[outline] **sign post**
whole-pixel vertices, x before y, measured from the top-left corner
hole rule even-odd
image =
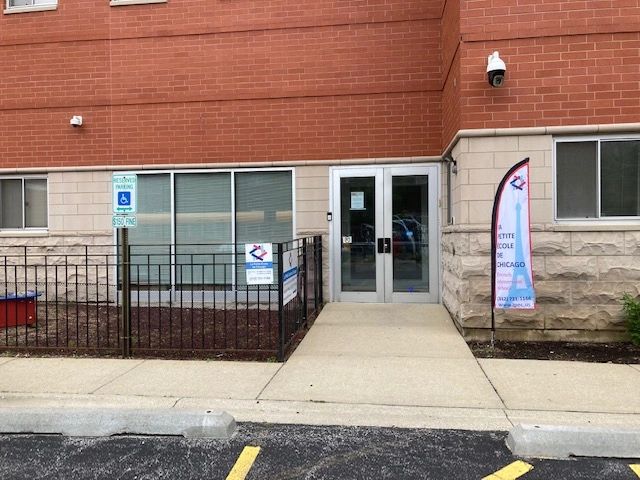
[[[123,310],[122,319],[122,354],[125,358],[130,356],[131,342],[131,322],[130,315],[131,311],[130,304],[131,297],[130,292],[130,252],[128,238],[128,228],[121,228],[122,259],[123,259],[121,266],[122,276],[122,287],[123,297],[122,306]]]
[[[491,232],[492,278],[491,339],[492,349],[495,342],[495,309],[535,309],[535,293],[533,283],[530,228],[529,158],[525,158],[510,169],[499,184],[494,201]]]
[[[120,266],[122,274],[122,289],[123,297],[122,306],[123,310],[121,327],[122,355],[126,357],[130,356],[131,347],[130,288],[130,252],[128,234],[128,229],[137,227],[136,213],[137,209],[137,175],[130,175],[114,174],[112,178],[113,206],[112,227],[121,230],[120,237],[120,242],[122,250],[122,262]]]

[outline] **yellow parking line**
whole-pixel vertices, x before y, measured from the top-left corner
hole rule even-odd
[[[629,466],[634,473],[640,478],[640,464],[631,464]]]
[[[514,480],[520,477],[533,469],[533,466],[525,462],[521,461],[516,461],[505,467],[488,476],[485,477],[481,480]]]
[[[248,446],[244,448],[233,467],[226,478],[226,480],[244,480],[249,472],[260,451],[260,447]]]

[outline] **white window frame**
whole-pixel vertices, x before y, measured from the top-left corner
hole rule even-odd
[[[50,224],[50,206],[49,183],[48,176],[44,175],[26,175],[20,176],[10,175],[0,176],[0,180],[21,180],[21,191],[22,213],[22,228],[3,228],[0,224],[0,232],[4,233],[9,232],[47,232]],[[46,227],[26,227],[26,216],[25,193],[25,180],[32,180],[30,179],[42,180],[46,180],[46,199],[47,217],[46,221],[47,225]]]
[[[150,4],[167,3],[169,0],[110,0],[110,6],[112,7],[132,5],[141,5]]]
[[[632,224],[637,225],[640,216],[621,216],[615,217],[611,216],[601,217],[601,143],[611,141],[636,141],[640,140],[640,134],[629,134],[625,135],[613,134],[611,135],[571,136],[554,137],[553,141],[552,164],[553,204],[553,208],[554,222],[562,224]],[[557,201],[558,197],[557,192],[557,143],[578,143],[580,142],[597,142],[596,166],[597,184],[597,217],[591,218],[559,218]]]
[[[4,14],[24,13],[56,10],[58,5],[58,0],[50,0],[46,3],[38,4],[33,4],[33,0],[31,0],[32,4],[30,5],[25,5],[13,6],[10,4],[11,0],[6,0]]]

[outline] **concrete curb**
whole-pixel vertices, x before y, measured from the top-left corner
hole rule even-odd
[[[191,438],[229,438],[236,430],[236,421],[227,413],[222,411],[198,410],[164,409],[72,408],[1,408],[0,413],[0,433],[62,434],[68,436],[79,436],[96,437],[122,434],[145,435],[173,435]]]
[[[636,458],[640,458],[640,429],[603,428],[572,426],[559,426],[519,424],[511,429],[506,440],[507,447],[516,455],[525,457],[566,458],[574,456],[583,457]]]

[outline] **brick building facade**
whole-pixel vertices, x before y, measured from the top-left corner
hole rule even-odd
[[[185,237],[205,242],[273,241],[313,233],[326,235],[327,301],[442,301],[467,336],[484,336],[489,326],[489,229],[492,201],[498,181],[510,166],[525,157],[531,158],[532,229],[538,309],[497,313],[500,333],[504,337],[606,339],[622,336],[620,298],[623,292],[637,293],[640,276],[640,0],[496,0],[233,2],[194,0],[7,0],[0,20],[0,187],[2,244],[112,244],[110,175],[118,171],[137,173],[142,178],[139,241],[181,242]],[[497,50],[508,65],[504,87],[492,88],[486,81],[487,55]],[[567,176],[576,180],[577,197],[563,198]],[[378,250],[377,239],[389,239],[391,254]],[[83,116],[82,128],[68,125],[72,115]],[[573,208],[592,201],[593,209]]]

